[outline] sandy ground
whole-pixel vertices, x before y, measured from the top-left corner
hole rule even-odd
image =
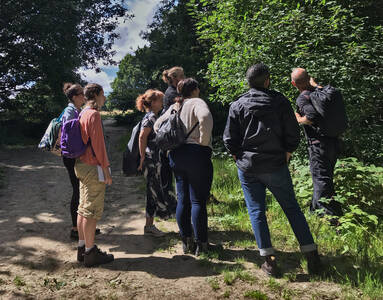
[[[261,291],[271,299],[338,299],[341,292],[340,287],[329,283],[310,282],[306,274],[301,274],[301,280],[288,281],[284,279],[276,280],[274,286],[259,270],[260,259],[257,252],[253,250],[224,248],[224,258],[209,260],[196,258],[190,255],[183,255],[177,233],[177,224],[173,221],[157,221],[158,227],[168,232],[164,238],[143,236],[145,213],[144,183],[142,178],[128,178],[121,175],[121,154],[117,149],[119,139],[127,129],[113,126],[113,121],[106,120],[105,124],[106,130],[111,139],[111,157],[113,185],[107,188],[104,215],[98,226],[103,233],[97,236],[96,241],[100,248],[112,252],[115,257],[115,262],[95,268],[87,268],[76,262],[76,242],[70,240],[69,235],[71,224],[69,211],[71,194],[71,189],[68,176],[60,158],[48,153],[39,152],[35,147],[27,147],[16,149],[0,150],[0,166],[5,167],[7,180],[6,186],[0,192],[0,299],[161,299],[213,299],[220,298],[243,299],[246,291],[257,290]],[[238,257],[245,258],[240,264],[254,277],[250,280],[237,280],[231,285],[224,284],[222,270],[234,267],[238,262]],[[211,235],[213,240],[229,241],[233,237],[227,233],[216,232]],[[294,261],[295,267],[300,262]]]

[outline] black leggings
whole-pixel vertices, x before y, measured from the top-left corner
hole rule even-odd
[[[75,164],[76,160],[75,158],[69,158],[63,157],[63,162],[68,172],[72,187],[73,190],[71,202],[70,209],[72,220],[73,227],[77,227],[77,211],[79,203],[79,179],[76,177],[74,169]]]

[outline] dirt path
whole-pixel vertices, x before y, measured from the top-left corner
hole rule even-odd
[[[77,244],[69,239],[69,231],[71,226],[69,209],[71,193],[70,183],[61,159],[49,153],[43,153],[32,147],[0,151],[0,166],[6,168],[7,185],[0,192],[0,299],[55,299],[59,298],[80,299],[206,299],[225,297],[234,299],[243,298],[246,290],[261,290],[271,298],[280,299],[289,293],[290,298],[311,299],[314,288],[317,295],[325,295],[324,299],[338,299],[340,288],[334,285],[323,283],[298,282],[286,283],[281,281],[273,287],[253,263],[260,263],[256,252],[243,249],[225,249],[225,259],[206,260],[183,255],[177,233],[177,227],[175,221],[157,222],[158,226],[169,233],[163,238],[148,237],[143,235],[145,217],[144,212],[144,187],[142,178],[128,178],[120,175],[121,154],[117,149],[118,142],[125,129],[113,126],[113,122],[105,121],[106,133],[111,137],[111,157],[113,185],[107,188],[104,214],[99,226],[102,232],[95,240],[102,249],[112,252],[116,258],[113,263],[96,268],[88,269],[77,263],[75,259]],[[239,264],[238,256],[245,259],[239,263],[250,273],[251,278],[238,280],[232,285],[226,285],[221,271]],[[230,240],[230,236],[224,234],[216,233],[214,237],[221,240]]]

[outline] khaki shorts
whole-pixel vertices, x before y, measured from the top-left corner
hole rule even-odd
[[[77,213],[85,218],[89,218],[98,220],[101,218],[104,208],[104,200],[106,187],[105,183],[98,181],[97,165],[89,165],[84,163],[77,159],[75,165],[75,173],[78,178],[80,182],[80,197],[78,209]]]

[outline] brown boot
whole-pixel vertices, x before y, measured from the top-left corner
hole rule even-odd
[[[323,271],[323,267],[317,250],[313,250],[315,251],[312,251],[304,253],[305,256],[307,260],[307,266],[309,274],[314,275],[318,275]]]
[[[107,254],[106,252],[102,252],[95,244],[94,247],[89,250],[89,252],[85,252],[84,257],[84,265],[87,267],[98,266],[96,265],[105,264],[111,262],[114,260],[114,256],[111,254]]]
[[[272,276],[274,277],[278,275],[278,269],[275,256],[271,255],[269,255],[265,257],[265,261],[262,265],[261,268],[268,276]]]

